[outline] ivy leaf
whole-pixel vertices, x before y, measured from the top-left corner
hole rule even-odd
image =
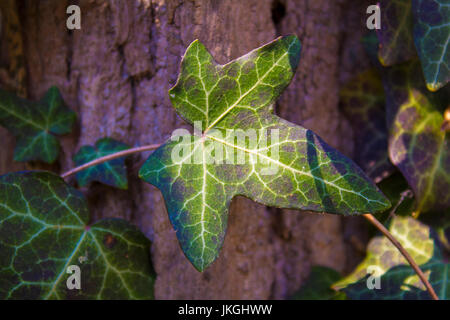
[[[305,284],[301,287],[299,291],[295,293],[292,297],[293,300],[345,300],[345,294],[342,292],[337,292],[330,287],[339,280],[342,276],[335,270],[327,267],[319,266],[314,266],[311,268],[311,272]]]
[[[390,205],[387,199],[353,162],[330,147],[312,132],[273,115],[273,103],[290,82],[299,61],[300,43],[296,36],[282,37],[243,56],[225,65],[218,65],[200,42],[194,41],[188,48],[183,58],[180,74],[176,84],[169,92],[172,103],[179,114],[195,127],[195,134],[191,135],[185,129],[173,135],[171,140],[156,150],[141,168],[140,177],[159,188],[165,200],[169,215],[184,253],[197,269],[202,271],[216,259],[223,242],[226,230],[229,204],[234,196],[241,195],[265,205],[342,214],[351,214],[382,211]]]
[[[351,275],[334,285],[334,287],[342,290],[351,299],[430,299],[429,295],[421,281],[403,257],[385,237],[380,236],[370,240],[367,257],[356,269]],[[410,217],[397,217],[393,219],[390,229],[391,233],[396,237],[419,265],[440,299],[450,299],[450,293],[450,270],[449,265],[442,257],[438,246],[431,237],[431,228]],[[369,289],[367,284],[369,272],[374,277],[380,277],[380,289]],[[367,269],[372,266],[372,270]]]
[[[385,88],[387,100],[387,113],[390,130],[389,147],[390,160],[397,166],[405,177],[414,192],[416,200],[416,214],[423,212],[449,212],[450,208],[450,152],[450,135],[440,129],[444,121],[442,107],[448,100],[441,101],[440,94],[432,94],[426,90],[418,62],[413,62],[396,66],[386,70],[385,75]]]
[[[124,157],[107,161],[102,163],[88,168],[76,174],[76,178],[80,186],[84,187],[93,181],[97,181],[117,188],[124,189],[128,188],[127,174]],[[128,149],[130,149],[128,145],[108,137],[97,140],[95,146],[86,145],[81,147],[79,151],[74,155],[73,159],[76,165],[79,166],[96,159],[111,154]]]
[[[380,278],[380,289],[368,289],[366,279],[362,280],[350,285],[343,290],[348,298],[354,300],[429,300],[430,296],[414,271],[410,267],[400,266],[391,269]],[[450,293],[448,289],[450,282],[450,265],[440,258],[434,258],[428,263],[421,266],[422,271],[428,276],[428,280],[436,292],[440,300],[450,300]]]
[[[414,41],[421,61],[423,73],[427,82],[427,86],[430,91],[436,91],[447,84],[450,80],[450,51],[449,47],[450,31],[450,0],[412,0],[412,8],[414,19]]]
[[[379,61],[384,66],[389,66],[406,61],[416,56],[413,37],[413,22],[411,8],[411,0],[380,0],[381,22],[381,29],[377,30],[377,34],[379,39],[380,44],[378,54]]]
[[[372,239],[369,243],[367,249],[367,256],[356,268],[351,274],[333,285],[334,288],[341,289],[364,278],[369,274],[375,277],[379,277],[386,273],[390,269],[402,265],[409,266],[408,263],[395,246],[385,237],[380,235]],[[430,236],[430,229],[419,221],[409,217],[396,216],[392,220],[389,230],[393,236],[397,239],[416,262],[420,265],[424,264],[429,261],[432,257],[434,249],[434,243]]]
[[[89,214],[85,198],[79,191],[65,183],[63,179],[51,173],[34,171],[30,172],[11,173],[0,176],[0,299],[148,299],[153,297],[154,274],[151,265],[149,253],[150,242],[134,227],[121,219],[105,219],[88,226]],[[66,269],[72,265],[79,266],[81,273],[81,290],[69,290],[66,285],[69,275]]]
[[[66,106],[57,88],[52,86],[40,101],[34,102],[17,97],[13,94],[0,89],[0,124],[9,130],[17,138],[17,143],[14,153],[14,161],[29,161],[36,160],[48,163],[53,163],[58,156],[60,146],[56,136],[70,133],[73,125],[76,119],[76,114]]]
[[[385,117],[385,99],[382,81],[376,69],[372,69],[360,74],[353,79],[341,90],[340,97],[341,105],[342,109],[351,122],[355,133],[355,150],[357,150],[355,157],[355,162],[364,170],[367,175],[377,183],[392,173],[394,168],[389,159],[387,151],[388,141]]]

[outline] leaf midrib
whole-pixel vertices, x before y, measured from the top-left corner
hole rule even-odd
[[[64,266],[59,274],[57,278],[54,282],[52,287],[45,297],[43,298],[46,300],[54,293],[58,296],[56,291],[55,290],[67,268],[69,264],[72,260],[73,258],[80,248],[88,231],[84,230],[84,231],[78,241],[74,249],[68,258]]]
[[[29,119],[25,118],[18,114],[14,112],[13,113],[13,108],[9,109],[5,107],[3,103],[0,103],[0,109],[4,110],[7,113],[30,125],[35,128],[39,130],[43,130],[44,131],[48,129],[46,127],[34,122]]]

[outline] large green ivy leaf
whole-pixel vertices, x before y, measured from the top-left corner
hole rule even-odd
[[[332,285],[341,279],[341,275],[335,270],[327,267],[319,266],[314,266],[311,268],[311,272],[306,282],[302,286],[290,299],[297,300],[345,300],[345,294],[332,289]]]
[[[88,168],[77,173],[76,176],[78,182],[80,186],[87,186],[91,181],[96,181],[115,187],[122,189],[127,189],[128,187],[127,172],[125,164],[125,158],[123,157],[107,161],[102,163]],[[79,166],[96,159],[104,156],[128,149],[130,149],[128,145],[107,137],[97,140],[95,146],[82,146],[78,152],[74,155],[73,159],[76,165]]]
[[[389,66],[406,61],[416,56],[413,37],[413,22],[411,8],[411,0],[380,0],[381,20],[381,29],[377,31],[380,44],[378,54],[379,60],[383,66]]]
[[[450,0],[413,0],[414,32],[414,41],[421,61],[423,73],[426,79],[428,90],[435,91],[446,85],[450,80]]]
[[[121,219],[105,219],[89,225],[89,214],[84,195],[64,182],[61,178],[50,172],[35,172],[9,173],[0,177],[0,299],[147,299],[153,297],[154,274],[152,270],[149,252],[150,242],[134,227]],[[66,284],[70,275],[67,271],[70,265],[79,266],[81,273],[81,289],[69,290]]]
[[[37,160],[52,164],[56,159],[58,155],[60,146],[56,136],[70,133],[73,125],[76,119],[76,114],[66,106],[57,88],[51,87],[42,99],[36,102],[29,101],[18,97],[13,94],[0,89],[0,124],[9,130],[17,138],[17,144],[14,153],[14,161],[26,161]]]
[[[417,204],[416,213],[425,212],[435,212],[450,213],[450,134],[440,129],[444,120],[442,107],[449,101],[441,101],[440,94],[433,94],[426,90],[418,61],[393,67],[385,71],[385,88],[387,99],[388,122],[390,127],[389,152],[391,160],[402,172],[414,192]]]
[[[228,208],[233,196],[242,195],[265,205],[344,214],[351,214],[382,211],[391,204],[376,187],[352,161],[330,147],[311,131],[288,122],[274,115],[272,106],[275,100],[290,82],[299,61],[300,43],[297,37],[289,36],[280,38],[225,65],[218,65],[200,42],[194,40],[185,53],[177,83],[169,92],[171,100],[179,114],[189,122],[196,125],[196,133],[191,135],[185,130],[155,151],[140,170],[140,177],[159,188],[164,196],[170,219],[175,229],[183,251],[196,268],[202,271],[216,259],[223,242],[227,225]]]
[[[376,69],[371,69],[358,75],[349,82],[341,91],[340,96],[341,106],[344,112],[351,122],[355,133],[355,162],[365,171],[367,175],[377,183],[394,171],[394,167],[389,160],[387,149],[388,145],[387,131],[385,117],[385,99],[382,81]]]
[[[334,287],[345,292],[349,299],[430,299],[429,295],[421,281],[400,253],[390,242],[386,237],[378,236],[370,241],[366,258],[356,269],[352,274],[335,284]],[[400,242],[420,266],[440,299],[450,299],[450,266],[442,257],[438,246],[430,236],[430,228],[411,217],[401,217],[397,216],[393,220],[390,227],[390,231]],[[372,277],[380,277],[380,288],[369,289],[367,283],[369,273]]]

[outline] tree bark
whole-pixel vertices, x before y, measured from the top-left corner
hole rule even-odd
[[[109,136],[134,146],[164,142],[175,128],[187,127],[171,106],[167,91],[175,83],[182,54],[191,41],[198,38],[206,45],[218,62],[225,63],[281,35],[294,33],[298,35],[302,43],[301,61],[295,78],[277,104],[277,113],[288,120],[313,130],[330,144],[348,155],[352,154],[352,131],[339,111],[339,87],[358,69],[368,65],[358,41],[365,29],[364,13],[368,4],[347,0],[250,0],[246,1],[132,0],[28,1],[20,0],[17,7],[21,25],[27,76],[26,88],[30,99],[39,99],[52,84],[59,87],[66,102],[79,116],[79,124],[74,133],[62,139],[63,148],[58,164],[49,168],[63,171],[73,167],[72,156],[80,146],[93,143],[101,137]],[[183,255],[170,222],[160,191],[137,178],[137,170],[149,154],[135,155],[129,162],[129,190],[124,191],[97,184],[85,190],[94,220],[104,217],[121,217],[135,223],[152,241],[152,257],[157,276],[155,294],[158,299],[249,299],[286,298],[296,290],[307,276],[312,265],[325,265],[343,272],[348,270],[362,257],[358,250],[365,242],[364,224],[358,219],[269,208],[243,198],[234,199],[231,207],[228,230],[223,249],[217,261],[203,273],[197,272]],[[5,130],[0,129],[0,139],[5,143],[0,158],[1,173],[23,169],[26,165],[14,163],[12,159],[14,140]],[[66,7],[74,2],[81,7],[81,30],[69,31],[66,27]],[[27,164],[28,169],[42,166],[34,164]],[[1,63],[7,63],[7,56]]]

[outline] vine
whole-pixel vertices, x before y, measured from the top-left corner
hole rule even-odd
[[[388,238],[391,243],[395,246],[408,262],[417,274],[434,300],[439,300],[433,288],[420,268],[414,260],[401,244],[372,214],[364,214],[363,216],[383,234]],[[147,146],[138,147],[115,153],[107,155],[81,165],[61,174],[61,177],[65,179],[83,170],[111,160],[127,156],[133,154],[153,150],[161,146],[160,144],[145,145]]]
[[[116,298],[151,299],[156,275],[151,264],[149,240],[137,229],[122,219],[106,219],[91,223],[86,201],[82,193],[63,180],[75,175],[78,186],[86,186],[95,181],[120,189],[128,188],[125,159],[133,154],[154,150],[140,169],[138,177],[160,189],[181,248],[194,267],[201,273],[218,258],[226,235],[229,204],[236,195],[245,196],[263,205],[344,215],[362,215],[386,237],[375,237],[369,244],[367,257],[352,274],[336,281],[338,275],[320,267],[313,275],[332,274],[333,283],[328,286],[350,298],[381,298],[377,291],[369,291],[366,280],[368,267],[375,267],[384,287],[391,285],[382,298],[422,298],[425,291],[433,299],[446,298],[447,264],[441,250],[440,240],[431,228],[423,223],[428,217],[440,237],[448,224],[442,213],[450,208],[448,118],[443,111],[448,101],[448,74],[434,67],[424,34],[430,27],[420,8],[424,2],[396,0],[382,6],[382,14],[406,15],[381,31],[377,40],[371,35],[364,41],[375,66],[349,83],[341,92],[342,108],[360,134],[354,142],[359,152],[353,161],[328,145],[312,131],[278,117],[273,112],[273,105],[292,79],[299,64],[301,45],[297,36],[281,37],[224,65],[217,64],[203,44],[197,40],[191,43],[183,57],[177,82],[169,91],[169,97],[178,114],[194,127],[194,135],[186,130],[176,130],[166,143],[133,147],[107,137],[97,141],[94,146],[82,146],[73,159],[76,167],[59,175],[41,171],[10,173],[0,176],[0,235],[1,275],[0,298],[58,299],[65,298]],[[59,154],[58,136],[71,132],[77,116],[65,104],[57,88],[53,87],[37,102],[29,101],[0,89],[0,124],[10,130],[17,140],[13,160],[54,163]],[[80,291],[68,291],[69,283],[63,281],[67,268],[79,264],[89,271],[87,286]],[[391,213],[389,230],[373,216],[388,213],[392,203],[397,203]],[[414,196],[414,205],[405,206],[405,193],[411,189]],[[402,190],[390,190],[383,183],[389,179],[400,179],[394,183]],[[391,259],[387,262],[381,257],[383,252],[390,252]],[[413,46],[401,51],[403,47],[411,45],[415,41],[420,61]],[[436,15],[442,15],[441,8],[429,8]],[[393,39],[391,29],[400,30]],[[79,285],[74,276],[72,286]],[[413,269],[405,266],[405,259]]]

